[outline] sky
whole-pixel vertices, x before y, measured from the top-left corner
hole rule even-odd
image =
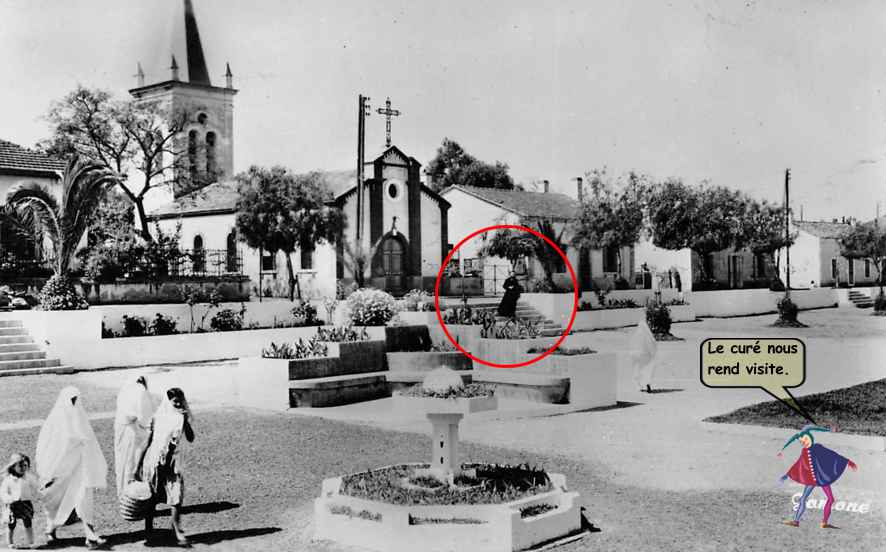
[[[791,203],[809,219],[851,216],[866,220],[874,217],[878,201],[886,213],[886,5],[879,1],[828,2],[819,0],[624,2],[587,0],[550,2],[453,0],[442,2],[405,1],[193,0],[211,79],[222,86],[225,63],[230,61],[235,85],[235,172],[256,165],[285,165],[296,171],[350,168],[356,164],[356,95],[369,95],[373,113],[367,121],[367,156],[384,146],[384,118],[374,112],[388,96],[403,115],[393,120],[393,143],[426,165],[445,136],[455,140],[478,159],[506,162],[517,181],[550,180],[552,190],[575,195],[573,178],[605,166],[612,175],[635,170],[659,179],[676,177],[690,183],[706,180],[774,201],[782,201],[785,168],[792,168]],[[176,48],[183,18],[182,0],[0,0],[0,66],[6,81],[0,88],[0,137],[29,147],[50,133],[43,117],[51,102],[80,84],[108,89],[123,97],[135,84],[136,62],[142,63],[148,83],[168,79],[169,54]]]

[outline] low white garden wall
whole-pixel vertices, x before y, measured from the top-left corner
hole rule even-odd
[[[285,328],[202,333],[103,339],[101,335],[102,308],[91,308],[80,311],[17,311],[0,314],[0,319],[20,320],[38,345],[44,348],[50,357],[60,358],[63,364],[79,369],[88,369],[218,360],[260,355],[262,349],[268,346],[270,342],[283,343],[313,336],[317,331],[317,327]],[[372,339],[385,339],[384,327],[368,327],[367,331]]]
[[[774,292],[767,289],[735,289],[731,290],[692,292],[689,299],[698,317],[723,317],[762,314],[777,312],[777,301],[784,296],[784,292]],[[838,297],[835,290],[830,288],[818,288],[806,290],[795,290],[791,292],[791,297],[800,309],[808,309],[828,307],[835,307],[838,303]]]
[[[143,317],[149,324],[159,312],[165,317],[177,320],[178,331],[189,331],[190,323],[190,309],[187,304],[157,304],[99,305],[91,306],[89,310],[99,311],[107,329],[120,333],[123,329],[122,317],[126,315]],[[271,327],[275,324],[280,325],[292,319],[291,310],[295,304],[285,299],[266,299],[262,301],[236,302],[222,302],[218,308],[213,308],[205,320],[205,328],[209,329],[210,320],[214,314],[223,309],[231,309],[239,312],[242,306],[246,307],[244,318],[244,327],[253,324],[264,327]],[[199,304],[194,307],[195,327],[199,325],[200,319],[208,308],[206,304]],[[315,301],[311,303],[318,309],[317,315],[322,321],[327,318],[326,312],[321,304]]]
[[[520,300],[526,302],[550,320],[561,325],[565,328],[569,321],[574,304],[574,294],[525,293],[520,295]],[[631,299],[641,306],[645,306],[646,302],[655,298],[652,290],[644,289],[640,290],[612,290],[605,296],[605,300],[622,300]],[[589,303],[594,307],[601,306],[595,293],[586,291],[581,293],[579,300],[579,305],[583,302]],[[680,295],[673,289],[667,288],[661,290],[661,300],[666,302],[676,299]],[[602,326],[606,327],[619,327],[617,326]]]
[[[578,311],[572,330],[585,330],[617,328],[636,325],[645,318],[645,308],[634,308],[630,309],[601,309],[586,311]],[[669,305],[672,322],[681,322],[694,321],[697,317],[692,305]]]

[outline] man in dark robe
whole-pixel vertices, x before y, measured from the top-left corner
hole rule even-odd
[[[505,293],[498,308],[498,315],[509,318],[514,318],[516,315],[516,309],[518,300],[522,291],[522,287],[520,284],[513,271],[510,271],[508,277],[504,282],[503,286]]]

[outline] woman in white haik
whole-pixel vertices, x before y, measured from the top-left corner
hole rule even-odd
[[[52,410],[43,425],[39,434],[36,455],[36,468],[40,479],[42,496],[47,517],[47,536],[50,543],[56,540],[56,529],[78,518],[83,522],[87,548],[94,549],[106,542],[94,531],[93,489],[106,487],[107,465],[80,398],[79,390],[73,386],[62,389]]]
[[[143,461],[142,479],[150,485],[155,503],[164,503],[170,506],[172,526],[178,546],[189,547],[189,542],[181,527],[181,508],[183,504],[184,485],[182,447],[184,441],[193,442],[194,434],[192,426],[193,418],[183,391],[179,388],[171,388],[166,392],[166,396],[153,418],[151,439]],[[153,527],[153,512],[145,518],[145,532],[146,542],[151,543]]]
[[[148,390],[145,376],[135,376],[130,378],[118,393],[114,426],[114,443],[117,496],[122,496],[125,486],[137,476],[138,465],[149,439],[151,422],[159,402]]]
[[[630,346],[629,357],[632,364],[634,380],[640,391],[652,393],[651,383],[655,365],[655,357],[657,350],[657,344],[653,335],[646,321],[642,320],[634,332],[630,340]]]

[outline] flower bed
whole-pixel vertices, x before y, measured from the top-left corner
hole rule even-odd
[[[494,393],[494,387],[489,385],[473,383],[466,385],[460,389],[437,393],[426,390],[421,384],[410,387],[392,396],[395,408],[404,412],[424,414],[429,413],[460,413],[465,415],[478,412],[498,409],[498,400]]]
[[[315,537],[384,552],[411,552],[417,550],[470,550],[474,552],[508,552],[527,549],[577,532],[582,525],[576,493],[566,491],[565,478],[559,474],[545,474],[547,483],[532,479],[530,469],[519,473],[520,483],[510,482],[504,471],[512,468],[484,465],[463,464],[462,469],[470,473],[471,479],[461,479],[458,486],[421,489],[409,484],[411,474],[429,469],[427,464],[400,464],[349,476],[323,480],[321,495],[315,502]],[[486,480],[490,485],[470,485],[474,480]],[[478,469],[490,472],[480,477],[475,474]],[[348,516],[348,512],[361,515]]]

